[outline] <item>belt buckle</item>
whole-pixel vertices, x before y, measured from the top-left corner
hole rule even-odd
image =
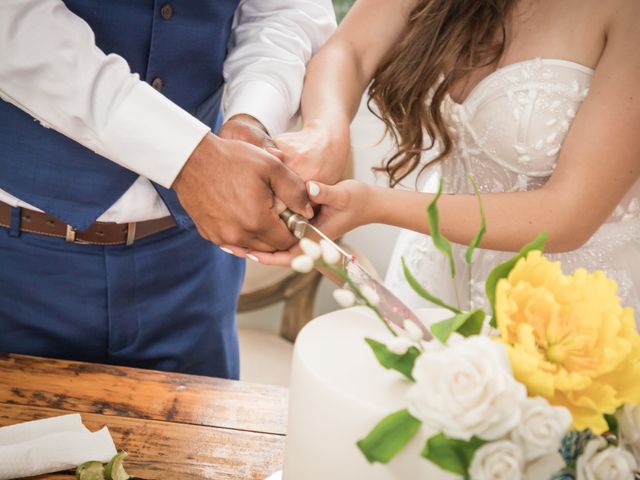
[[[67,225],[66,232],[66,238],[65,236],[66,241],[70,243],[81,244],[88,244],[89,242],[77,239],[77,230],[73,227],[71,225]]]
[[[134,243],[136,235],[136,227],[137,223],[135,222],[129,222],[127,227],[126,244],[127,246],[131,246]]]
[[[136,230],[137,222],[130,222],[127,224],[126,235],[126,239],[125,244],[130,247],[135,242],[136,236]],[[77,239],[77,230],[72,226],[67,224],[66,229],[66,234],[65,238],[67,242],[79,244],[86,244],[90,242],[88,242]]]

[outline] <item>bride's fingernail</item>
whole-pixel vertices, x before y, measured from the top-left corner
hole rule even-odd
[[[227,248],[223,247],[219,247],[220,249],[221,250],[226,253],[229,254],[233,255],[234,253],[233,251]]]
[[[313,197],[318,195],[320,192],[320,188],[318,184],[314,182],[308,182],[307,186],[309,195]]]
[[[260,262],[258,258],[255,255],[248,253],[246,254],[246,258],[247,258],[253,261],[258,263]]]

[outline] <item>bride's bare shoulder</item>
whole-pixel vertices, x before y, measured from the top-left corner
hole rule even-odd
[[[610,14],[606,27],[606,40],[607,48],[618,60],[627,63],[637,63],[633,61],[638,59],[638,49],[640,46],[640,0],[613,0],[606,3]]]
[[[608,18],[608,22],[606,30],[608,34],[614,34],[630,35],[634,33],[638,34],[638,27],[640,20],[640,0],[611,0],[613,1],[602,2],[603,6],[607,9],[609,14]],[[636,43],[635,47],[639,46]]]

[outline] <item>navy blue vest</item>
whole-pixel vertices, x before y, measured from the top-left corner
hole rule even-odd
[[[240,0],[64,0],[67,7],[88,23],[95,33],[97,46],[107,53],[116,53],[127,60],[133,72],[138,73],[142,79],[157,87],[171,100],[213,128],[218,119],[220,90],[223,84],[222,70],[233,16]],[[138,175],[98,155],[53,130],[44,128],[27,114],[7,103],[0,101],[0,188],[81,230],[86,229],[132,185]],[[173,191],[154,185],[180,225],[190,221],[181,208]]]

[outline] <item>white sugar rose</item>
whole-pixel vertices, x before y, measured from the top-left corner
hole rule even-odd
[[[616,414],[619,424],[623,443],[630,448],[637,459],[640,460],[640,405],[631,405],[627,404]]]
[[[572,417],[569,411],[563,407],[553,407],[544,399],[540,397],[527,398],[522,405],[522,417],[520,422],[511,433],[511,439],[522,447],[526,461],[530,461],[558,450],[562,439],[567,432],[572,422]]]
[[[519,446],[512,442],[507,440],[504,440],[486,444],[479,448],[474,455],[469,471],[470,477],[474,480],[521,480],[523,477],[523,472],[524,462],[522,452]]]
[[[526,480],[547,480],[553,478],[555,474],[562,471],[566,466],[565,462],[559,452],[554,452],[538,458],[526,464],[524,478]]]
[[[607,442],[603,438],[599,437],[592,440],[587,444],[583,453],[578,459],[576,467],[577,480],[634,480],[634,471],[637,467],[637,462],[629,452],[619,447],[607,447]]]
[[[417,359],[412,373],[416,382],[408,392],[409,412],[435,432],[442,432],[450,438],[468,440],[474,436],[489,440],[495,440],[505,436],[517,426],[521,417],[521,405],[526,397],[525,387],[514,379],[504,347],[486,337],[476,336],[466,338],[456,335],[450,339],[447,346],[439,346],[432,341],[424,353]]]

